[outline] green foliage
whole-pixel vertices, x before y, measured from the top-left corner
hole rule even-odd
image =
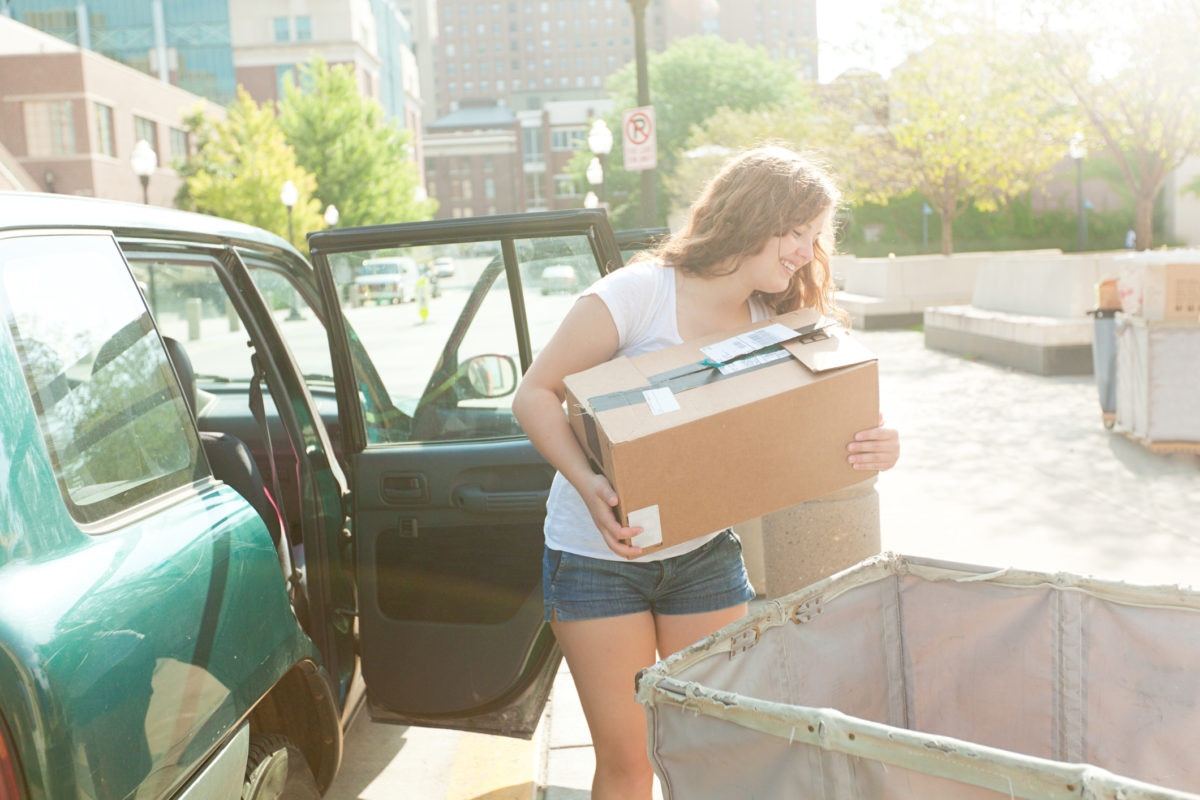
[[[895,71],[888,84],[892,110],[887,124],[886,145],[880,149],[890,168],[908,187],[922,194],[941,219],[941,251],[948,255],[953,249],[954,220],[972,206],[981,211],[992,211],[1026,190],[1063,157],[1072,119],[1055,102],[1029,95],[1022,49],[1006,36],[1003,43],[979,34],[940,39]]]
[[[381,105],[360,95],[354,73],[348,65],[329,67],[319,56],[301,67],[299,86],[287,84],[279,109],[279,126],[295,150],[298,165],[316,176],[316,196],[322,209],[333,203],[340,213],[339,225],[352,226],[430,219],[436,211],[436,201],[416,198],[420,174],[409,148],[410,133],[385,116]]]
[[[960,252],[1042,249],[1059,249],[1070,252],[1077,248],[1078,220],[1073,209],[1035,211],[1027,193],[1012,199],[1002,207],[991,211],[982,211],[972,205],[966,208],[955,222],[955,249]],[[921,210],[924,199],[915,193],[892,199],[888,204],[865,203],[843,212],[838,238],[838,250],[862,257],[878,257],[893,253],[903,255],[938,252],[941,220],[936,214],[925,219],[927,241],[923,241],[922,216]],[[1128,209],[1117,209],[1107,212],[1093,210],[1088,213],[1088,231],[1087,246],[1088,250],[1110,250],[1122,248],[1129,217]],[[866,232],[873,227],[879,240],[867,242]]]
[[[693,131],[722,107],[745,113],[794,100],[804,91],[796,76],[800,69],[797,63],[772,58],[762,49],[727,43],[715,37],[694,37],[678,40],[661,53],[650,53],[647,65],[651,103],[655,110],[658,150],[658,196],[669,200],[657,203],[660,224],[667,219],[671,197],[663,178],[674,173]],[[615,110],[607,120],[616,140],[606,166],[610,213],[617,227],[639,227],[637,212],[640,205],[640,175],[623,171],[621,120],[624,111],[637,106],[636,64],[632,61],[609,78],[607,88]],[[582,176],[591,154],[581,152],[571,166]]]
[[[193,119],[191,123],[198,126],[200,148],[186,166],[185,190],[181,206],[260,227],[287,237],[289,225],[288,212],[280,199],[280,191],[286,181],[291,180],[298,190],[298,201],[292,210],[293,245],[301,246],[307,233],[325,227],[320,202],[314,196],[316,179],[296,164],[294,151],[287,143],[272,111],[259,105],[242,89],[224,121],[213,124]]]
[[[1088,122],[1084,131],[1093,150],[1098,146],[1115,158],[1135,203],[1135,226],[1139,248],[1153,246],[1155,204],[1169,176],[1187,157],[1200,154],[1200,88],[1195,79],[1195,47],[1200,35],[1200,6],[1190,0],[1148,0],[1138,4],[1137,13],[1122,15],[1120,25],[1096,25],[1092,5],[1075,0],[1044,0],[1034,6],[1041,13],[1042,27],[1037,42],[1037,72],[1044,91],[1068,95]]]

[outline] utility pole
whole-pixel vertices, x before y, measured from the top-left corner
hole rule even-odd
[[[628,0],[634,19],[635,41],[635,53],[637,77],[637,102],[639,107],[646,107],[651,105],[648,79],[645,22],[645,12],[650,0]],[[641,219],[644,227],[653,227],[657,226],[656,195],[656,170],[641,170]]]

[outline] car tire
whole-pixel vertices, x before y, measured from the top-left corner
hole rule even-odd
[[[287,736],[279,734],[257,734],[252,736],[241,800],[320,800],[320,793],[310,768],[304,755]]]

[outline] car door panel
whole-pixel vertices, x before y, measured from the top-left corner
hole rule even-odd
[[[329,329],[341,429],[350,480],[363,673],[372,716],[381,720],[452,727],[531,737],[561,657],[543,617],[541,575],[545,504],[554,471],[525,438],[509,407],[514,384],[495,389],[473,375],[481,360],[523,371],[574,301],[574,296],[541,296],[539,276],[550,264],[569,263],[585,286],[622,261],[603,212],[581,211],[409,224],[314,234],[309,241],[324,303],[341,305],[342,323]],[[340,260],[344,281],[353,279],[354,263],[382,256],[406,256],[427,265],[436,257],[454,257],[455,275],[444,279],[425,320],[408,307],[357,307],[347,303],[334,277]],[[362,344],[387,392],[366,391],[371,376],[355,370],[350,343]],[[381,426],[375,420],[390,415],[392,422]]]

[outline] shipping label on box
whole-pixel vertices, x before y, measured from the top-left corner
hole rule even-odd
[[[878,372],[875,356],[839,326],[804,325],[811,316],[797,311],[718,337],[709,337],[631,358],[621,357],[565,378],[570,427],[598,472],[604,473],[618,494],[621,523],[645,528],[634,543],[649,548],[675,544],[833,492],[869,478],[846,463],[846,446],[857,432],[878,424]]]

